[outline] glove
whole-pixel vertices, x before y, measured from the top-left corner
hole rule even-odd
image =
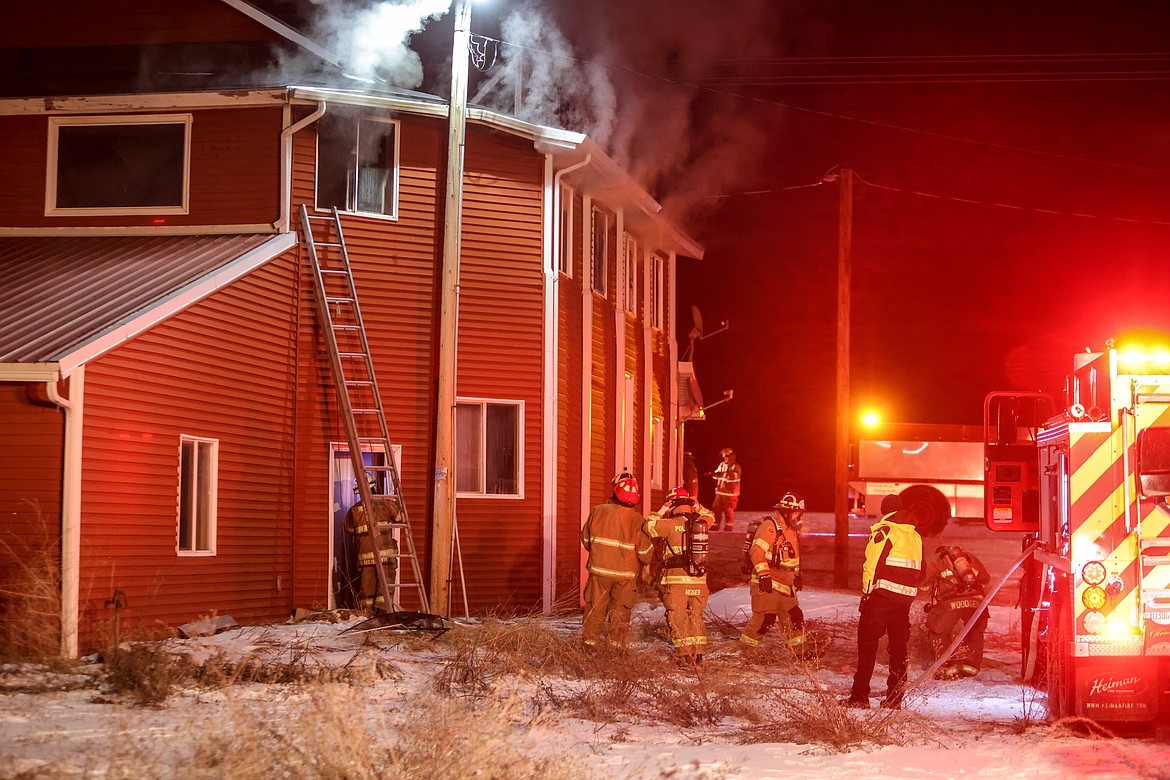
[[[798,592],[802,590],[803,584],[802,577],[800,573],[796,573],[794,579],[794,590]]]
[[[759,578],[759,588],[761,593],[773,593],[773,585],[771,577],[765,574]]]

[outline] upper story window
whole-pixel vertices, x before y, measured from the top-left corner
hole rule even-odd
[[[623,275],[624,279],[622,304],[625,311],[636,315],[637,309],[637,240],[627,233],[625,245],[625,258]]]
[[[570,277],[573,275],[572,260],[573,254],[572,250],[574,237],[573,220],[575,210],[574,193],[572,189],[561,183],[560,200],[559,227],[559,244],[557,250],[558,271]]]
[[[456,492],[462,496],[485,496],[522,498],[523,453],[523,403],[519,401],[494,401],[461,399],[456,404]]]
[[[316,207],[322,210],[336,208],[340,211],[396,218],[399,180],[398,159],[398,122],[389,119],[348,116],[344,114],[327,114],[318,121]]]
[[[607,296],[607,285],[608,271],[607,267],[609,214],[594,207],[592,211],[592,238],[591,245],[592,289],[603,297]]]
[[[178,533],[177,548],[180,554],[214,554],[216,550],[217,494],[219,440],[182,436],[180,440],[178,514]]]
[[[652,327],[661,331],[665,327],[664,310],[664,262],[661,256],[655,254],[650,256],[649,291],[650,323]]]
[[[142,116],[49,117],[45,210],[47,215],[188,214],[188,198],[191,114]]]

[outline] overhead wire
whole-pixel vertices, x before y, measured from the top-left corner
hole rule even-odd
[[[588,66],[601,68],[639,78],[717,95],[817,116],[841,120],[915,134],[936,139],[969,144],[1007,151],[1120,169],[1164,174],[1170,173],[1170,169],[1109,161],[989,141],[975,139],[823,110],[806,107],[681,80],[641,72],[633,69],[551,52],[538,48],[494,38],[487,38],[501,45],[543,55],[555,60],[565,60]]]

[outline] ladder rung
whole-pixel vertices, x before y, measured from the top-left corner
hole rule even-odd
[[[353,359],[358,358],[362,358],[366,357],[366,352],[339,352],[339,357],[344,358],[348,358]]]
[[[355,299],[348,297],[326,297],[326,302],[335,304],[338,303],[347,303],[351,304],[355,302]]]
[[[356,331],[361,329],[357,325],[334,325],[333,328],[335,330],[352,331]]]
[[[373,381],[371,380],[345,380],[345,384],[348,386],[366,387],[373,386]]]
[[[355,408],[351,410],[355,414],[379,414],[379,409],[375,408]]]
[[[1170,555],[1166,556],[1155,556],[1141,555],[1141,561],[1144,566],[1151,566],[1170,565]]]
[[[348,272],[344,270],[330,269],[319,269],[319,272],[324,275],[339,275],[348,276]]]
[[[329,242],[315,241],[314,244],[318,247],[341,247],[342,244],[334,242]]]

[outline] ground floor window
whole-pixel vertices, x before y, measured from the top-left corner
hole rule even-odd
[[[458,495],[478,496],[522,497],[522,479],[523,403],[518,401],[504,401],[463,399],[457,402],[456,417],[456,489]]]
[[[215,554],[218,465],[218,440],[183,436],[180,440],[178,511],[178,532],[177,549],[181,553]]]

